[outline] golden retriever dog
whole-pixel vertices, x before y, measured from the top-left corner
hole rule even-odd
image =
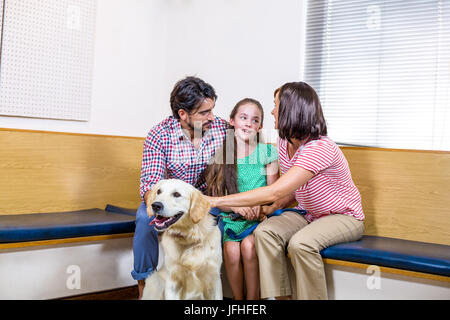
[[[210,205],[200,192],[191,185],[180,180],[170,179],[158,182],[152,189],[146,203],[148,215],[155,217],[151,224],[160,232],[159,243],[159,258],[157,270],[147,277],[142,299],[147,300],[161,300],[214,299],[218,300],[222,299],[222,287],[220,273],[222,261],[221,234],[213,216],[209,214]]]

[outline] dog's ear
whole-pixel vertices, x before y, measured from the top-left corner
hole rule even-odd
[[[194,191],[193,191],[191,195],[191,199],[189,211],[190,216],[192,220],[195,224],[197,223],[209,212],[210,208],[210,204],[202,194],[200,191],[196,190]]]
[[[156,196],[156,193],[159,188],[160,183],[159,182],[153,186],[150,190],[146,201],[147,211],[147,213],[149,217],[153,216],[153,212],[151,206],[151,205],[154,201]]]

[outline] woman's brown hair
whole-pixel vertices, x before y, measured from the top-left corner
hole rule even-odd
[[[221,147],[216,152],[211,162],[204,172],[207,187],[206,194],[212,196],[224,196],[230,194],[238,193],[237,174],[237,157],[236,144],[233,126],[229,125],[225,139]],[[251,98],[244,98],[237,103],[230,114],[230,118],[234,118],[239,110],[239,107],[245,104],[253,104],[257,106],[261,113],[261,126],[263,125],[264,113],[263,108],[259,101]],[[257,137],[257,141],[258,143],[261,139],[258,132]]]
[[[322,136],[327,136],[327,128],[319,97],[313,88],[304,82],[292,82],[285,84],[281,87],[275,90],[274,95],[279,94],[278,129],[279,137],[292,142],[290,139],[294,138],[303,141],[317,140]]]

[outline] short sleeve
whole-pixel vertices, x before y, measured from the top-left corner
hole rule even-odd
[[[265,163],[265,165],[269,164],[278,159],[278,150],[271,144],[266,144],[267,154],[266,152],[267,156]]]
[[[264,166],[265,166],[274,161],[278,159],[278,154],[277,150],[274,146],[270,144],[260,143],[257,148],[257,152],[252,153],[250,156],[250,163],[258,163]]]
[[[316,174],[331,166],[333,164],[335,151],[332,144],[319,140],[315,140],[306,144],[301,151],[299,155],[295,161],[293,165],[303,168]]]

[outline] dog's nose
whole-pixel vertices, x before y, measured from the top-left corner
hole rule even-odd
[[[153,202],[155,203],[151,203],[153,204],[151,205],[154,212],[156,213],[162,210],[163,208],[163,204],[160,202]]]

